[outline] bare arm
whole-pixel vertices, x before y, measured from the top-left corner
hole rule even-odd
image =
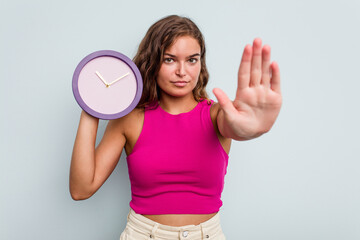
[[[69,184],[71,196],[75,200],[82,200],[91,197],[102,185],[110,175],[116,166],[119,159],[126,140],[122,130],[122,124],[120,119],[109,121],[103,137],[100,143],[96,149],[95,148],[96,137],[99,120],[82,111],[73,150],[71,163]]]

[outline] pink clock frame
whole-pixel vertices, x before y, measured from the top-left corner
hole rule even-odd
[[[107,120],[120,118],[126,115],[132,111],[137,105],[140,100],[142,93],[143,85],[143,81],[139,70],[133,61],[123,54],[119,52],[111,50],[101,50],[92,53],[88,55],[83,59],[80,62],[77,66],[74,72],[72,82],[72,88],[74,96],[77,102],[81,108],[89,114],[97,118]],[[79,89],[79,77],[81,72],[85,65],[96,58],[100,57],[112,57],[117,59],[127,64],[132,71],[135,77],[136,81],[136,91],[135,96],[132,101],[130,105],[123,110],[119,112],[111,114],[105,114],[93,109],[89,106],[85,102],[81,96]]]

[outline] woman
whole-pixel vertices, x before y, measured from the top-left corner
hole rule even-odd
[[[124,147],[127,155],[132,195],[126,228],[119,239],[225,239],[220,223],[219,210],[222,204],[221,197],[226,172],[231,140],[247,140],[257,137],[270,130],[276,119],[281,107],[280,78],[278,65],[274,62],[270,64],[270,46],[262,46],[261,39],[255,39],[252,45],[245,46],[238,74],[238,86],[235,100],[231,102],[224,92],[219,89],[212,90],[219,102],[215,103],[209,99],[205,90],[208,80],[208,74],[205,61],[205,44],[200,30],[190,19],[173,15],[162,19],[152,25],[141,43],[137,54],[134,59],[143,77],[144,85],[143,95],[137,107],[125,117],[109,121],[102,140],[95,150],[95,143],[98,120],[82,111],[78,131],[74,146],[70,172],[70,190],[72,198],[76,200],[86,199],[93,195],[107,179],[115,167]]]

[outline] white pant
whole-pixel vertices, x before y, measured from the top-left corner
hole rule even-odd
[[[220,220],[220,216],[219,212],[210,219],[204,222],[197,225],[189,225],[178,227],[173,226],[163,225],[145,217],[140,214],[135,213],[135,212],[131,207],[127,219],[127,224],[125,228],[120,237],[120,240],[188,240],[224,240],[226,239],[221,227]]]

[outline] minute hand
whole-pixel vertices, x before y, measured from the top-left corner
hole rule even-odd
[[[128,73],[130,72],[127,73],[124,75],[120,77],[113,81],[114,82],[109,83],[109,85],[111,85],[116,82],[120,80],[130,74]]]
[[[108,84],[100,74],[97,70],[96,72],[95,72],[97,76],[101,79],[106,86],[108,86]]]

